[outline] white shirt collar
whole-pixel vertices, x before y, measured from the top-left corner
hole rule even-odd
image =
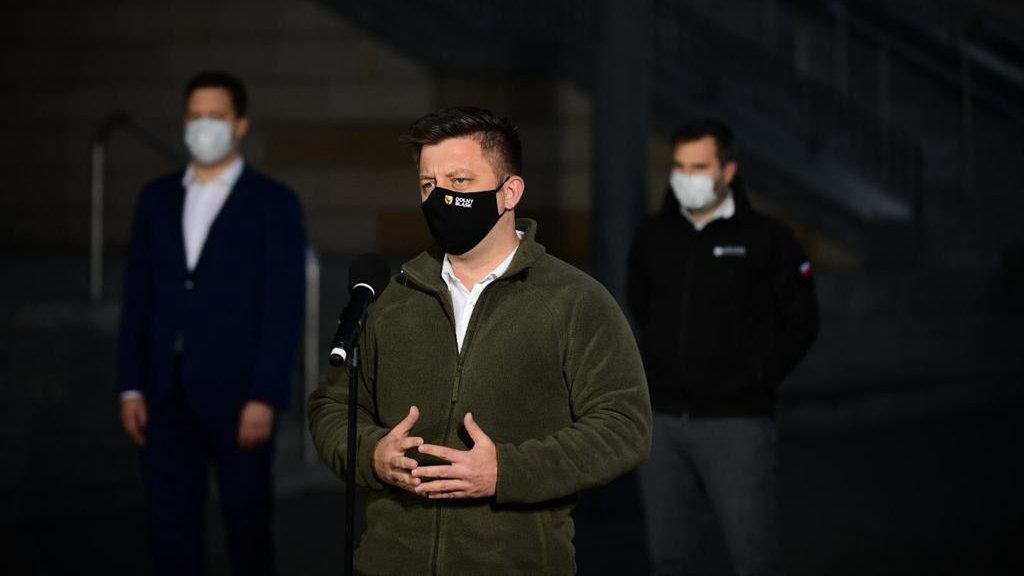
[[[724,219],[731,219],[735,214],[735,201],[731,189],[725,199],[716,209],[712,214],[710,218],[701,224],[698,224],[686,208],[680,206],[681,213],[694,227],[699,232],[715,220]]]
[[[239,178],[244,167],[244,158],[240,155],[212,180],[202,185],[207,185],[214,183],[229,189],[232,188]],[[195,184],[197,184],[194,165],[190,162],[182,178],[182,186],[187,188]]]
[[[477,284],[484,286],[499,278],[506,272],[518,250],[518,245],[514,250],[487,275]],[[442,278],[450,289],[460,286],[461,282],[455,274],[448,254],[445,254],[442,265]],[[516,234],[521,241],[524,236],[524,232],[517,230]],[[466,287],[469,291],[473,287]]]

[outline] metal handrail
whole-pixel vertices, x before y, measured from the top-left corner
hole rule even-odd
[[[319,341],[320,288],[321,266],[317,253],[309,246],[306,253],[305,269],[306,287],[306,307],[304,328],[302,376],[304,394],[302,400],[308,398],[318,386],[320,349]],[[318,457],[311,436],[305,423],[307,418],[299,418],[299,436],[302,440],[301,453],[302,461],[307,464],[318,462]],[[300,408],[305,415],[305,403],[300,403]]]
[[[1019,121],[1024,120],[1024,108],[1014,98],[977,84],[963,86],[959,67],[966,65],[986,71],[1019,90],[1024,87],[1024,68],[992,51],[965,35],[966,28],[943,30],[927,30],[908,25],[901,26],[898,34],[886,29],[888,23],[882,15],[872,13],[872,7],[841,2],[788,0],[786,4],[792,9],[803,13],[837,19],[841,17],[844,24],[870,44],[889,51],[926,74],[939,81],[968,92],[971,96],[985,102],[989,106]],[[956,18],[954,13],[944,11],[948,22],[967,22],[964,18]],[[931,9],[943,11],[939,5],[932,3]]]
[[[95,303],[102,299],[103,287],[103,271],[104,221],[103,217],[105,198],[107,159],[107,148],[110,137],[119,130],[134,136],[140,141],[165,158],[177,162],[183,162],[188,159],[181,151],[170,145],[154,132],[140,124],[125,112],[114,112],[101,123],[92,140],[91,161],[90,267],[90,298]]]

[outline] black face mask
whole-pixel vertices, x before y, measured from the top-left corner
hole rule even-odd
[[[461,193],[438,187],[434,187],[427,199],[420,205],[431,233],[438,245],[448,254],[461,255],[470,250],[483,240],[505,212],[497,213],[489,195],[499,193],[509,178],[506,178],[496,189],[470,193]]]

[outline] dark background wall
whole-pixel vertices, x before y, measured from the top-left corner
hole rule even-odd
[[[824,320],[819,341],[783,388],[780,412],[780,479],[785,556],[793,574],[1002,574],[1013,568],[1022,525],[1020,438],[1024,358],[1018,326],[1022,317],[1024,108],[1023,19],[1016,2],[937,0],[818,2],[808,0],[648,1],[632,4],[580,1],[546,2],[196,1],[172,2],[105,0],[83,3],[42,0],[12,5],[2,19],[0,164],[6,177],[0,203],[0,540],[14,573],[61,574],[89,567],[132,574],[150,571],[135,454],[118,429],[112,369],[121,264],[136,193],[144,182],[176,166],[124,129],[112,132],[107,144],[103,294],[89,298],[90,148],[105,118],[122,111],[180,152],[182,85],[198,69],[223,68],[239,74],[250,88],[254,128],[244,147],[247,160],[292,187],[303,200],[307,227],[322,264],[319,341],[325,344],[334,314],[345,304],[346,263],[359,251],[381,251],[396,265],[419,250],[427,239],[415,201],[413,166],[396,141],[410,121],[440,106],[476,103],[513,118],[523,131],[528,189],[522,212],[540,220],[541,239],[552,252],[598,275],[613,289],[634,218],[657,205],[668,179],[668,132],[684,118],[715,113],[733,124],[741,143],[741,164],[756,205],[792,225],[814,261]],[[293,409],[281,427],[277,526],[284,574],[336,573],[341,559],[341,483],[303,456],[303,414]],[[577,515],[581,573],[635,573],[645,560],[635,487],[629,476],[606,489],[583,495]],[[215,507],[211,509],[211,566],[218,574],[226,569]]]

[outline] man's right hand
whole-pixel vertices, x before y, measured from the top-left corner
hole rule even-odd
[[[416,448],[423,444],[424,440],[419,437],[408,436],[419,417],[418,407],[412,406],[407,416],[376,444],[373,455],[373,465],[374,471],[379,479],[384,482],[412,492],[421,482],[419,478],[412,477],[411,472],[417,465],[417,461],[405,456],[406,450]]]
[[[122,398],[120,411],[122,424],[125,431],[131,441],[140,447],[144,445],[146,440],[144,434],[148,417],[145,400],[142,396]]]

